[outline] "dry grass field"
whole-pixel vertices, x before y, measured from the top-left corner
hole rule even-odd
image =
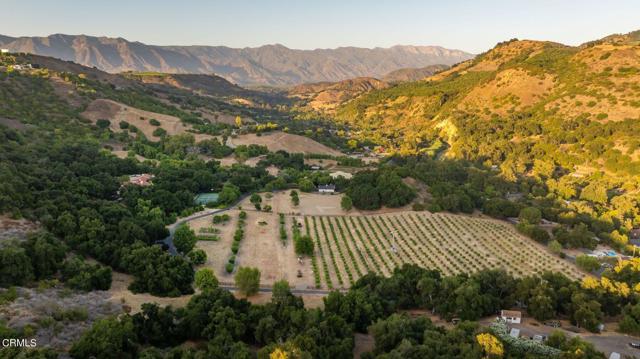
[[[252,134],[240,135],[234,138],[229,138],[226,144],[231,147],[235,147],[239,145],[245,145],[254,144],[266,146],[272,152],[283,150],[292,153],[303,153],[308,154],[312,153],[333,155],[339,157],[342,153],[307,137],[276,131],[268,133],[265,133],[259,136]]]
[[[178,117],[141,110],[111,100],[101,99],[97,99],[90,103],[85,111],[81,115],[95,123],[100,119],[105,119],[110,121],[110,129],[114,132],[121,132],[119,125],[120,121],[125,121],[136,127],[151,141],[160,139],[152,134],[159,127],[164,129],[168,135],[173,135],[187,132],[192,127],[184,124]],[[202,134],[193,134],[197,142],[206,139],[213,138],[213,136]],[[151,119],[156,119],[160,124],[160,126],[153,126],[150,122]]]

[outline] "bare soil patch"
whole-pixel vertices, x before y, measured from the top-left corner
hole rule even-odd
[[[27,235],[31,232],[38,230],[38,225],[25,219],[12,219],[9,217],[0,214],[0,246],[2,246],[2,243],[14,239],[20,241],[26,239]]]
[[[303,289],[312,288],[314,283],[310,259],[303,259],[300,264],[294,251],[292,240],[291,226],[293,222],[287,217],[286,226],[289,238],[284,245],[279,236],[279,217],[277,213],[269,213],[250,210],[251,206],[243,205],[248,215],[246,221],[245,234],[236,257],[236,267],[243,266],[258,267],[261,271],[261,284],[270,285],[279,280],[284,279],[288,281],[293,288]],[[220,241],[198,241],[197,247],[203,249],[207,254],[208,258],[204,266],[211,268],[222,283],[233,284],[234,273],[228,274],[224,268],[231,253],[231,246],[236,225],[239,211],[235,210],[227,212],[233,219],[225,225],[213,225],[209,216],[189,223],[196,233],[203,227],[214,227],[220,230]],[[263,205],[269,204],[271,200],[264,198]],[[297,277],[298,269],[302,274],[301,278]]]
[[[267,133],[258,136],[255,134],[250,134],[240,135],[234,138],[229,138],[228,143],[229,147],[236,147],[239,145],[247,145],[251,144],[264,145],[272,152],[283,150],[292,153],[303,153],[307,154],[316,153],[337,156],[344,155],[339,151],[334,149],[306,137],[278,131]]]

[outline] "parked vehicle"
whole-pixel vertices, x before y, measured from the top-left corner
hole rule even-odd
[[[560,322],[556,320],[552,320],[544,322],[544,325],[549,326],[555,328],[560,328],[561,326]]]

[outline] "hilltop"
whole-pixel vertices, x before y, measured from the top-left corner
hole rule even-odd
[[[349,100],[372,90],[386,88],[390,85],[383,81],[373,78],[362,77],[336,82],[324,82],[299,85],[292,88],[287,92],[290,97],[302,100],[305,108],[318,111],[333,111],[337,105],[342,104]]]
[[[451,50],[435,46],[396,46],[389,48],[368,48],[345,47],[333,49],[298,50],[279,45],[268,45],[255,48],[238,49],[221,46],[154,46],[119,38],[95,37],[91,36],[55,34],[45,37],[26,37],[14,38],[0,35],[0,45],[14,52],[25,52],[59,58],[112,73],[129,71],[146,72],[209,74],[214,73],[232,82],[240,84],[292,85],[311,82],[338,81],[356,77],[380,77],[396,69],[442,64],[450,65],[473,57],[473,55],[459,50]]]
[[[446,70],[449,66],[441,64],[437,64],[419,68],[408,68],[396,70],[389,73],[382,77],[382,81],[389,83],[396,83],[409,82],[421,80],[442,71]]]
[[[509,168],[510,173],[523,173],[530,169],[535,159],[542,159],[567,171],[583,169],[637,174],[640,168],[637,134],[640,127],[640,51],[639,36],[636,32],[625,35],[616,35],[575,47],[545,41],[512,40],[501,43],[489,51],[424,80],[372,91],[342,105],[337,110],[336,119],[354,126],[363,138],[372,138],[391,148],[406,153],[416,153],[438,141],[446,142],[450,146],[446,156],[482,161]]]

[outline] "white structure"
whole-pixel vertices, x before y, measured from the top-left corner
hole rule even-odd
[[[532,336],[532,340],[533,340],[539,343],[543,343],[546,338],[545,336],[539,334]]]
[[[339,177],[343,177],[346,179],[350,179],[354,176],[350,173],[349,173],[342,171],[337,171],[330,173],[330,176],[335,179]]]
[[[501,319],[505,320],[507,323],[514,324],[520,324],[522,319],[522,313],[519,311],[502,310],[500,315]]]
[[[319,185],[318,188],[318,192],[321,193],[326,193],[331,194],[335,193],[335,185]]]
[[[10,50],[6,49],[2,48],[4,49],[0,49],[0,53],[5,54],[9,52],[9,51]]]
[[[520,334],[520,329],[516,328],[512,328],[510,331],[509,335],[514,338],[519,338]]]
[[[620,354],[616,352],[612,352],[609,357],[609,359],[620,359],[621,357],[621,355]]]

